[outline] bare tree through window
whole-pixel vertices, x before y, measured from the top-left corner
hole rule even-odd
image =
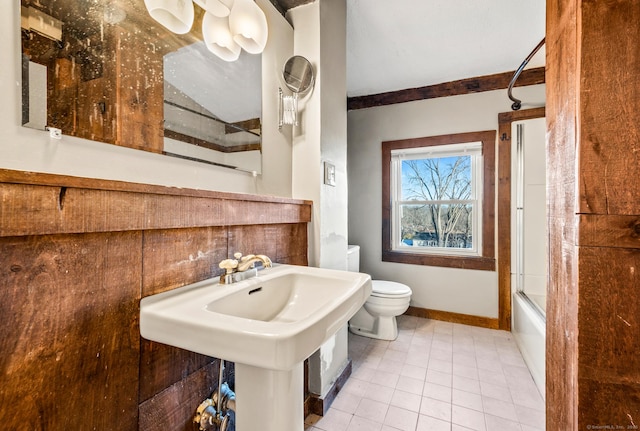
[[[452,157],[439,157],[402,161],[402,173],[401,238],[404,243],[413,246],[448,248],[472,248],[472,221],[473,205],[472,201],[471,156],[454,156]]]

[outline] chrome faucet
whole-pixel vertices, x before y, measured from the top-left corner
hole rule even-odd
[[[229,284],[257,276],[257,268],[255,268],[255,262],[261,262],[264,269],[273,266],[270,258],[265,255],[255,255],[251,254],[244,256],[239,252],[234,253],[234,259],[226,259],[219,263],[219,267],[225,270],[225,274],[220,276],[220,284]]]

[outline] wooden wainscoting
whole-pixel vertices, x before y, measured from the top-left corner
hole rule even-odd
[[[311,203],[306,201],[125,183],[120,182],[0,170],[0,404],[0,422],[5,430],[31,429],[55,431],[83,429],[165,431],[198,429],[192,421],[196,406],[216,388],[219,360],[142,339],[139,330],[139,306],[140,298],[220,275],[217,263],[237,251],[265,254],[280,263],[307,265],[307,224],[311,218]]]

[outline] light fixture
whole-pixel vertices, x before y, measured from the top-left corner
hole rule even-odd
[[[194,21],[194,2],[205,11],[202,27],[204,41],[208,49],[216,55],[226,61],[234,61],[239,57],[241,48],[251,54],[258,54],[264,51],[268,37],[268,24],[265,14],[253,0],[144,0],[145,5],[151,17],[174,33],[184,34],[189,32]]]
[[[205,11],[218,17],[224,17],[228,16],[234,3],[234,0],[193,0],[195,4],[201,7]]]
[[[194,22],[194,7],[191,0],[144,0],[145,5],[151,17],[171,31],[177,34],[185,34],[189,32]]]
[[[222,59],[229,62],[237,60],[240,54],[241,48],[234,40],[229,28],[228,18],[215,16],[212,13],[206,12],[203,19],[202,30],[205,45],[207,49]]]
[[[268,36],[268,27],[265,14],[253,0],[235,0],[229,16],[229,25],[235,41],[239,45],[246,51],[252,54],[257,54],[262,52],[265,48]]]

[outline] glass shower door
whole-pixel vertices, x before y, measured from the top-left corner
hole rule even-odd
[[[546,306],[547,255],[546,178],[545,140],[545,119],[541,118],[514,123],[515,133],[511,135],[516,137],[512,151],[513,156],[512,177],[512,200],[515,204],[512,209],[512,223],[514,234],[512,242],[512,278],[516,291],[530,302],[544,317]]]

